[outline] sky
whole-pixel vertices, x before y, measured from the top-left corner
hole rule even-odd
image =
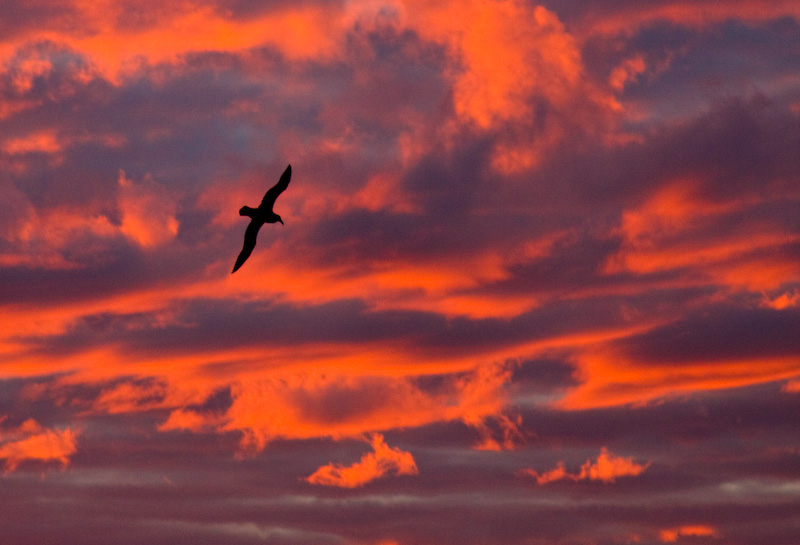
[[[796,544],[800,526],[800,3],[702,0],[263,0],[4,0],[0,23],[0,513],[1,541],[16,544],[525,545]],[[274,205],[285,224],[266,224],[247,263],[231,275],[248,220],[237,213],[242,205],[256,206],[290,163],[292,182]]]

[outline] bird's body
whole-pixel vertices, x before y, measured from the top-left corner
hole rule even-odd
[[[251,218],[250,223],[246,229],[243,248],[238,257],[231,274],[240,268],[252,252],[256,244],[258,231],[264,223],[274,223],[279,222],[283,224],[281,217],[272,210],[276,199],[288,186],[291,176],[291,165],[289,165],[281,176],[277,184],[268,190],[258,208],[252,208],[248,206],[243,206],[238,213],[242,216],[246,216]]]

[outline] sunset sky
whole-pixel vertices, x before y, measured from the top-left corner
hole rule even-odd
[[[643,544],[797,545],[800,534],[800,4],[795,0],[544,0],[2,0],[0,24],[0,543],[15,545],[173,544],[368,545],[610,545]],[[285,223],[264,225],[254,252],[240,270],[231,274],[248,221],[237,213],[242,205],[256,207],[289,163],[293,179],[274,207]]]

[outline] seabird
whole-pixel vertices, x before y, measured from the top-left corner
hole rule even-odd
[[[288,165],[276,185],[269,189],[263,198],[261,203],[258,208],[252,208],[244,205],[239,212],[240,216],[247,216],[251,218],[250,223],[246,229],[243,248],[238,257],[231,274],[237,271],[247,259],[253,250],[256,244],[257,236],[259,230],[264,223],[274,223],[279,222],[283,224],[281,217],[272,211],[272,209],[277,198],[289,185],[291,174],[291,165]]]

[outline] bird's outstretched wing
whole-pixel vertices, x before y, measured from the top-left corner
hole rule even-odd
[[[261,203],[260,208],[271,210],[277,198],[288,186],[291,176],[291,165],[288,165],[276,185],[275,185],[267,191]]]
[[[256,244],[257,236],[259,230],[262,224],[258,221],[252,220],[248,226],[245,233],[243,249],[241,251],[237,259],[231,274],[235,273],[244,263],[252,252]]]

